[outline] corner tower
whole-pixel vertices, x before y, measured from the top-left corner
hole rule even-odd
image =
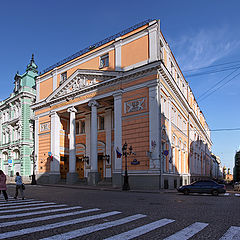
[[[33,171],[34,159],[34,155],[33,151],[34,147],[34,120],[33,113],[30,106],[35,102],[36,96],[36,92],[35,88],[36,84],[36,78],[38,75],[38,67],[34,61],[34,57],[33,53],[30,62],[27,66],[26,71],[22,75],[17,72],[14,78],[14,89],[9,98],[8,98],[1,102],[0,107],[0,131],[1,135],[0,140],[0,169],[2,169],[9,178],[14,178],[15,172],[20,172],[26,182],[30,181]]]

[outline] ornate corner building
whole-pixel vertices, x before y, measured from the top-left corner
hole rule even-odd
[[[123,183],[124,170],[127,166],[130,188],[145,189],[173,188],[196,179],[210,176],[211,160],[211,141],[208,126],[188,83],[185,79],[160,29],[160,21],[154,20],[149,20],[136,25],[86,48],[46,69],[36,80],[36,102],[32,106],[35,116],[35,151],[37,159],[37,178],[39,182],[58,182],[62,179],[68,183],[84,181],[91,185],[95,185],[104,180],[111,182],[113,186],[120,187]],[[122,148],[125,142],[132,147],[133,154],[123,158]]]
[[[37,67],[33,57],[28,65],[25,73],[21,75],[17,73],[14,79],[14,89],[9,98],[3,100],[0,104],[0,168],[10,177],[14,176],[16,172],[20,172],[24,179],[26,181],[30,180],[30,176],[32,175],[34,142],[34,117],[32,109],[31,111],[31,106],[34,102],[36,97],[35,82],[35,78],[38,74]]]

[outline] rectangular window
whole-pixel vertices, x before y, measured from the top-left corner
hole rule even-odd
[[[60,84],[67,80],[67,72],[65,72],[61,74],[61,77]]]
[[[104,116],[99,116],[99,130],[104,130]]]
[[[110,66],[109,65],[109,54],[106,54],[100,57],[100,64],[99,68],[102,68]]]
[[[79,134],[79,122],[77,120],[76,125],[76,134]]]
[[[85,122],[86,121],[82,120],[80,122],[80,133],[83,134],[85,133]]]

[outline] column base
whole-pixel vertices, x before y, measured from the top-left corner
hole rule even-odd
[[[74,172],[75,173],[69,173],[68,171],[66,179],[66,184],[73,184],[77,182],[78,182],[79,178],[77,177],[79,176],[78,173]]]
[[[114,187],[118,187],[116,188],[122,187],[123,183],[123,177],[121,173],[113,173],[112,178],[112,186]]]
[[[100,173],[98,172],[89,172],[88,177],[88,185],[97,185],[100,179]]]
[[[49,176],[49,183],[51,184],[55,184],[59,182],[60,180],[60,174],[58,173],[50,173]]]

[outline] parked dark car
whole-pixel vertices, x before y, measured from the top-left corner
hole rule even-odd
[[[226,191],[226,186],[223,184],[219,184],[216,182],[212,180],[198,180],[200,181],[196,181],[188,185],[185,185],[181,186],[177,189],[179,193],[180,192],[183,193],[186,195],[188,195],[190,193],[208,193],[213,195],[216,196],[221,193],[225,193]]]

